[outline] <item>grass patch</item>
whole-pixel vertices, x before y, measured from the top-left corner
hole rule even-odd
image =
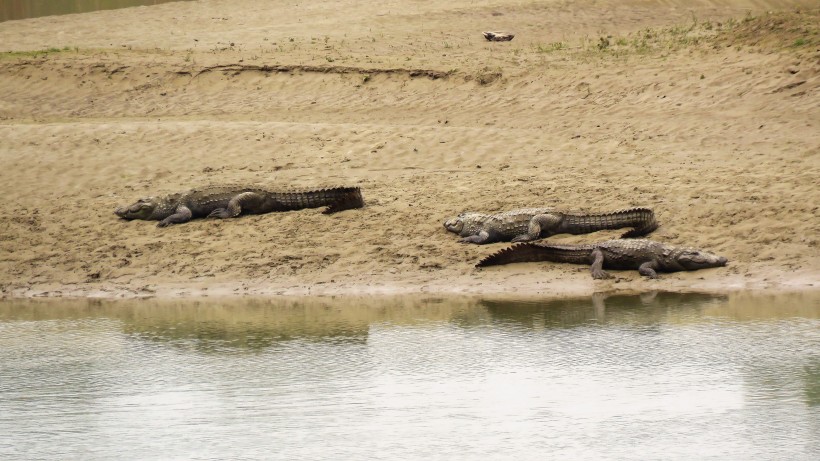
[[[701,23],[694,15],[690,23],[662,28],[648,28],[623,36],[614,36],[603,35],[596,38],[586,37],[582,42],[580,48],[586,55],[608,55],[651,54],[671,52],[683,49],[698,47],[756,47],[773,51],[808,48],[820,44],[820,9],[770,13],[759,16],[747,15],[740,19],[731,19],[721,22],[706,21]]]
[[[79,47],[69,47],[67,46],[62,48],[50,47],[42,50],[22,51],[12,51],[0,52],[0,58],[31,58],[44,57],[50,54],[54,54],[72,52],[79,53]]]
[[[537,44],[534,49],[539,53],[550,53],[566,49],[568,45],[564,42],[558,41],[559,42],[554,42],[547,44]]]
[[[748,16],[739,22],[735,21],[730,29],[722,31],[715,40],[719,44],[729,46],[753,46],[775,50],[810,47],[820,44],[820,9],[811,9],[788,12],[781,12],[766,14],[758,16]]]

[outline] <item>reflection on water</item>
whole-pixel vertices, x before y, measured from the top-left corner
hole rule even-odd
[[[327,298],[214,301],[31,301],[0,304],[0,459],[222,458],[335,459],[456,458],[541,459],[545,456],[564,459],[817,459],[820,443],[820,295],[761,296],[652,293],[636,296],[609,296],[553,301],[457,298]]]
[[[61,0],[1,0],[0,5],[0,22],[10,20],[24,19],[44,16],[91,12],[96,11],[148,5],[155,5],[179,0],[73,0],[69,1]]]
[[[702,312],[707,306],[725,304],[727,297],[694,293],[663,293],[653,292],[640,295],[620,295],[608,296],[601,294],[596,294],[588,301],[581,303],[576,299],[569,299],[546,301],[532,301],[484,300],[480,303],[492,314],[494,318],[529,324],[534,328],[565,328],[591,324],[631,324],[638,323],[646,325],[679,322],[702,317]]]

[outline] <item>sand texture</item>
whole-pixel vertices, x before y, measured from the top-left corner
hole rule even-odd
[[[0,297],[59,296],[139,296],[355,294],[413,292],[570,295],[613,290],[675,290],[816,289],[820,284],[820,14],[816,2],[583,0],[579,1],[387,1],[374,4],[345,0],[310,2],[206,0],[0,23],[0,198]],[[509,244],[463,245],[442,227],[443,220],[464,211],[496,212],[535,205],[592,211],[652,206],[662,226],[650,238],[705,249],[730,258],[728,267],[643,279],[636,271],[614,271],[615,280],[593,281],[584,266],[538,262],[475,270],[477,260]],[[225,182],[278,189],[361,186],[367,207],[326,216],[316,209],[218,220],[198,220],[162,229],[153,222],[119,220],[112,211],[139,198]],[[587,235],[551,237],[555,242],[589,242],[616,237],[618,230]],[[487,42],[481,35],[486,29],[515,33],[511,42]]]

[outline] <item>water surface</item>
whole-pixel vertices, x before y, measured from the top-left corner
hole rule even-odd
[[[657,293],[559,301],[519,301],[461,298],[317,298],[296,300],[104,302],[100,301],[0,302],[0,459],[546,459],[817,459],[820,454],[820,297],[816,294],[763,297]]]
[[[10,20],[24,19],[44,16],[91,12],[92,11],[115,9],[138,6],[155,5],[179,0],[73,0],[69,1],[61,0],[1,0],[0,5],[0,22]]]

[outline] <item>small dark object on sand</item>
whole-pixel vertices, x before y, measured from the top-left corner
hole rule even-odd
[[[483,33],[485,39],[489,41],[511,41],[515,35],[510,33],[496,32],[488,31]]]

